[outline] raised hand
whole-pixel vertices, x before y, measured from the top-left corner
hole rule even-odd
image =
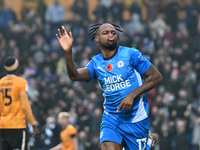
[[[72,48],[73,42],[74,41],[73,36],[70,30],[69,35],[68,34],[64,26],[62,26],[62,34],[59,28],[58,30],[58,34],[56,34],[56,38],[57,38],[61,46],[65,52],[70,53],[72,52]],[[58,35],[59,33],[59,37]]]

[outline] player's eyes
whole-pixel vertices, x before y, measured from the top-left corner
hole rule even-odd
[[[116,35],[116,32],[111,33],[114,35]]]

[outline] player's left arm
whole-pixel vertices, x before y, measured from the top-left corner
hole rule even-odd
[[[139,87],[131,92],[131,94],[134,96],[132,97],[136,97],[152,89],[162,81],[162,76],[158,70],[152,65],[151,66],[143,75],[145,78],[144,83]]]
[[[72,140],[75,150],[78,150],[78,139],[77,135],[72,135]]]
[[[150,90],[160,83],[162,80],[162,76],[156,68],[143,56],[141,52],[134,48],[131,48],[129,51],[129,62],[136,71],[137,72],[145,78],[144,83],[142,84],[139,83],[139,87],[135,89],[126,96],[122,101],[118,107],[117,110],[118,112],[122,107],[122,110],[127,110],[131,109],[132,106],[135,98],[140,95]]]
[[[130,110],[133,104],[134,100],[134,98],[135,98],[140,95],[152,89],[162,81],[162,76],[156,68],[152,65],[151,66],[143,75],[145,78],[144,83],[140,86],[131,92],[124,98],[120,104],[117,109],[117,113],[122,107],[122,110]]]
[[[33,137],[38,137],[39,135],[39,131],[37,127],[36,128],[36,124],[32,111],[29,101],[27,93],[28,89],[28,85],[27,81],[23,80],[22,79],[20,86],[20,90],[19,88],[20,95],[21,105],[26,118],[31,125],[32,125],[33,129]]]
[[[68,133],[72,136],[71,137],[75,150],[78,150],[78,136],[77,138],[78,133],[77,129],[75,127],[71,126],[69,126],[70,128],[70,132]]]
[[[62,143],[60,143],[54,147],[48,150],[61,150],[62,146]]]

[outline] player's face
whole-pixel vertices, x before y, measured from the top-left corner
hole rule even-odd
[[[110,24],[105,24],[101,26],[98,31],[98,36],[96,36],[96,40],[100,45],[102,47],[105,49],[110,50],[110,51],[115,50],[115,49],[117,46],[117,36],[115,28]]]
[[[69,120],[67,117],[63,116],[61,118],[60,117],[58,121],[60,125],[64,127],[68,124]]]

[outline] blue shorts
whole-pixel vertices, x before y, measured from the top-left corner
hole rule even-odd
[[[115,120],[115,119],[104,113],[102,120],[100,134],[100,144],[103,142],[108,141],[117,143],[123,146],[127,150],[146,150],[150,148],[147,148],[147,142],[148,138],[149,126],[148,118],[145,119],[141,121],[134,123],[122,123]]]

